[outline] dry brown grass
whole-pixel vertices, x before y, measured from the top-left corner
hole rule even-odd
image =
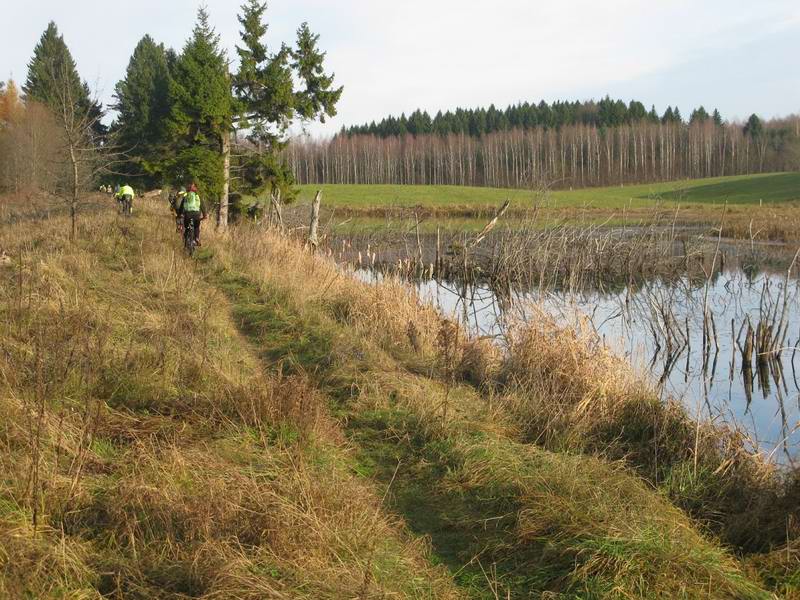
[[[411,289],[398,279],[387,279],[382,285],[376,286],[357,281],[347,272],[339,268],[332,261],[300,251],[298,242],[269,229],[248,225],[237,228],[236,232],[216,241],[215,248],[215,259],[220,264],[247,273],[257,281],[268,281],[289,293],[298,305],[310,304],[321,308],[340,322],[353,328],[360,335],[368,336],[386,350],[404,353],[417,349],[418,353],[431,355],[435,348],[440,318],[434,308],[421,302]],[[416,332],[414,344],[410,341],[409,328],[412,323]]]
[[[666,491],[675,502],[739,549],[763,551],[800,532],[790,524],[797,521],[800,498],[791,483],[793,475],[781,473],[752,451],[752,446],[740,432],[691,418],[679,403],[661,401],[657,393],[623,361],[606,348],[589,328],[563,329],[542,313],[531,324],[518,330],[498,377],[503,387],[503,401],[523,429],[526,439],[553,450],[586,452],[615,460],[624,460],[654,485]]]
[[[234,324],[223,295],[200,277],[193,264],[182,257],[168,219],[158,219],[142,204],[142,215],[122,221],[108,210],[82,218],[78,244],[69,244],[64,218],[28,213],[34,224],[0,228],[0,245],[12,259],[0,266],[0,557],[0,597],[141,598],[299,598],[386,597],[453,598],[459,595],[445,572],[430,565],[426,544],[409,536],[386,512],[372,485],[353,474],[351,453],[321,394],[301,375],[286,378],[268,373]]]
[[[55,217],[32,228],[0,229],[0,243],[14,259],[0,270],[0,549],[0,593],[46,597],[185,598],[454,598],[464,596],[444,568],[431,566],[429,542],[410,535],[385,504],[391,496],[355,474],[358,451],[348,446],[339,422],[329,414],[329,392],[346,390],[344,418],[406,414],[381,432],[392,444],[421,454],[411,473],[433,467],[440,477],[422,484],[457,501],[473,503],[484,527],[510,512],[516,522],[508,537],[486,539],[499,559],[527,555],[515,577],[546,571],[541,580],[515,584],[518,595],[547,589],[621,597],[669,597],[678,587],[685,597],[707,598],[710,584],[720,597],[768,597],[742,575],[738,561],[696,532],[687,518],[623,466],[590,457],[550,452],[523,441],[531,426],[520,398],[534,389],[528,380],[543,376],[552,394],[563,384],[564,404],[543,423],[574,445],[573,425],[611,456],[605,437],[629,421],[613,400],[614,394],[637,389],[632,381],[618,388],[604,378],[600,395],[591,382],[567,382],[572,365],[563,355],[564,371],[548,376],[539,347],[517,346],[505,362],[490,345],[453,335],[457,347],[443,353],[441,318],[397,281],[379,287],[359,283],[325,259],[312,257],[275,232],[244,228],[226,236],[207,233],[213,257],[197,265],[182,258],[167,213],[144,203],[132,222],[101,213],[84,219],[78,245],[68,244],[64,223]],[[292,335],[333,336],[330,364],[319,373],[303,362],[290,378],[266,366],[240,331],[239,314],[213,281],[224,270],[246,275],[269,309],[282,309]],[[603,433],[568,402],[577,398],[607,402]],[[263,339],[280,349],[294,340],[267,335],[281,324],[266,322]],[[573,340],[575,362],[593,357]],[[204,325],[195,328],[189,315],[200,315]]]
[[[762,242],[796,242],[800,237],[800,209],[796,205],[777,207],[729,207],[722,228],[722,236],[749,241]]]

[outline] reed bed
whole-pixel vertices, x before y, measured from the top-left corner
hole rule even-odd
[[[755,451],[756,445],[741,431],[691,418],[683,406],[662,397],[643,377],[636,375],[628,364],[610,351],[587,324],[577,329],[565,329],[546,314],[542,313],[512,335],[509,352],[495,375],[506,407],[522,426],[527,440],[552,450],[587,453],[625,462],[731,545],[746,551],[764,551],[800,534],[795,525],[798,516],[797,473],[780,471]]]

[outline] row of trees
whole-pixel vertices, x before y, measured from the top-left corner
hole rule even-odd
[[[542,101],[538,104],[526,102],[508,106],[504,111],[492,105],[488,108],[466,109],[459,108],[454,111],[439,112],[432,118],[428,112],[418,109],[409,115],[391,116],[378,122],[343,128],[339,135],[348,137],[366,135],[384,138],[397,136],[435,134],[442,136],[461,134],[477,137],[487,134],[518,129],[522,130],[559,128],[570,125],[589,125],[597,127],[614,127],[645,122],[655,124],[683,123],[683,118],[678,108],[668,107],[660,116],[654,105],[649,112],[641,102],[633,100],[626,104],[623,100],[613,100],[608,96],[597,102],[592,100],[583,102],[557,101],[550,104]],[[693,110],[688,123],[702,123],[710,120],[717,125],[722,125],[722,117],[716,108],[710,115],[703,106]]]
[[[261,194],[267,191],[278,197],[291,189],[293,177],[279,157],[287,142],[286,131],[295,120],[311,121],[335,115],[342,88],[333,88],[333,77],[326,74],[324,68],[325,53],[318,50],[318,38],[305,23],[298,28],[295,46],[281,45],[273,51],[264,42],[267,26],[265,21],[266,3],[250,0],[243,7],[239,19],[241,26],[241,45],[237,47],[239,64],[237,72],[230,72],[226,55],[204,9],[200,9],[194,31],[179,55],[146,35],[139,43],[130,60],[125,77],[115,88],[116,105],[119,117],[111,129],[120,144],[130,149],[124,172],[149,185],[195,181],[205,196],[219,200],[219,225],[227,226],[229,193],[233,190]]]
[[[297,120],[310,121],[335,115],[342,88],[333,88],[333,78],[324,71],[324,53],[318,49],[318,38],[305,23],[298,28],[295,46],[282,44],[273,51],[266,46],[266,3],[250,0],[241,9],[241,45],[237,46],[238,69],[231,73],[228,59],[204,9],[200,9],[194,31],[179,54],[145,35],[135,48],[123,80],[116,85],[114,107],[119,116],[108,130],[102,125],[103,107],[91,98],[89,87],[80,79],[72,55],[54,23],[50,23],[33,52],[22,99],[13,81],[0,89],[0,189],[42,188],[59,194],[69,189],[74,214],[80,191],[97,183],[125,180],[139,189],[196,182],[204,195],[219,206],[219,226],[227,226],[229,193],[232,187],[243,192],[261,194],[268,191],[278,196],[292,186],[294,179],[279,154],[286,148],[288,128]]]
[[[300,183],[467,185],[471,186],[524,187],[545,183],[562,187],[575,187],[647,182],[800,169],[800,117],[765,122],[754,116],[745,124],[721,123],[707,117],[690,123],[643,120],[611,127],[580,124],[551,128],[512,129],[474,137],[464,133],[411,135],[384,137],[369,135],[338,136],[331,141],[295,140],[284,154]]]

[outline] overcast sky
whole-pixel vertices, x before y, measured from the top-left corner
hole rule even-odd
[[[300,22],[308,21],[328,53],[328,65],[345,89],[337,118],[324,127],[314,127],[314,133],[331,134],[346,124],[356,124],[421,107],[433,113],[440,109],[508,104],[523,101],[611,97],[635,98],[662,111],[668,105],[678,105],[685,116],[694,106],[718,107],[726,118],[743,118],[754,112],[766,117],[800,112],[800,0],[781,0],[480,0],[272,0],[269,4],[269,44],[291,41]],[[134,46],[145,33],[179,50],[192,31],[198,0],[18,0],[3,7],[6,26],[0,39],[0,76],[24,81],[31,52],[50,19],[56,22],[76,60],[80,74],[104,101],[110,101],[115,82],[122,77]],[[238,0],[206,0],[211,19],[231,55],[238,40]]]

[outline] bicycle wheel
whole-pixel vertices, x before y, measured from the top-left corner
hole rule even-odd
[[[187,227],[184,227],[184,247],[187,253],[190,257],[194,255],[195,248],[194,227],[191,219]]]

